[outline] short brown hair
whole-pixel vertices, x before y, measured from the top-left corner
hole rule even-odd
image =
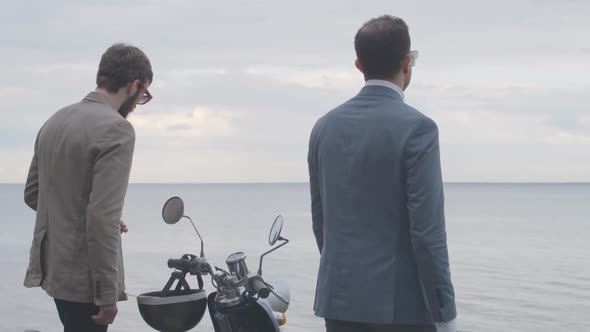
[[[151,64],[145,53],[135,46],[119,43],[108,48],[101,58],[96,80],[97,87],[105,89],[110,93],[115,93],[121,88],[131,82],[138,80],[145,84],[151,84],[153,78],[153,74]]]
[[[403,19],[389,15],[385,15],[380,17],[372,19],[365,23],[358,31],[355,37],[355,47],[357,58],[361,64],[365,75],[367,79],[378,79],[389,78],[397,73],[401,70],[401,62],[406,55],[410,52],[410,43],[409,28]]]

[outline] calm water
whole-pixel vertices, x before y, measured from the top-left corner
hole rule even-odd
[[[590,331],[590,185],[447,184],[446,189],[447,224],[453,277],[456,288],[460,325],[465,330],[486,332]],[[124,217],[131,231],[124,235],[127,292],[133,294],[161,288],[170,276],[165,260],[186,253],[198,253],[198,241],[189,223],[167,226],[160,219],[161,206],[169,196],[180,195],[185,201],[187,214],[194,219],[205,240],[205,251],[210,261],[221,266],[226,256],[235,251],[246,251],[251,270],[257,267],[257,258],[267,247],[267,233],[276,214],[282,213],[286,219],[283,235],[292,241],[289,245],[269,256],[264,265],[266,278],[278,277],[288,280],[292,288],[292,303],[288,313],[288,331],[323,331],[323,321],[313,316],[312,310],[315,279],[319,258],[311,230],[307,184],[279,184],[275,185],[131,185],[129,192]],[[22,185],[0,185],[1,228],[0,241],[2,275],[0,281],[0,292],[4,300],[0,304],[0,331],[22,331],[26,329],[36,329],[46,332],[60,332],[60,325],[52,301],[39,289],[25,289],[22,285],[32,233],[34,215],[22,202]],[[119,304],[120,315],[109,331],[148,331],[137,310],[135,298]],[[195,331],[211,331],[210,319],[206,316]]]

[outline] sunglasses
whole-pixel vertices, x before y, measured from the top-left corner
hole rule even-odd
[[[413,50],[408,53],[409,57],[410,56],[411,61],[410,63],[411,67],[414,67],[417,61],[418,57],[419,54],[417,50]]]
[[[146,104],[153,98],[151,94],[145,86],[141,83],[140,82],[141,87],[143,90],[142,94],[139,97],[137,103],[139,105],[144,105]]]

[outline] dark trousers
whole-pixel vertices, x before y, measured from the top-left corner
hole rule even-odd
[[[436,332],[436,327],[427,325],[426,326],[408,325],[391,325],[369,324],[363,323],[332,320],[326,319],[326,331],[329,332]]]
[[[106,332],[109,325],[98,325],[90,318],[98,313],[98,308],[95,304],[71,302],[63,300],[55,299],[57,310],[61,321],[64,327],[64,332]]]

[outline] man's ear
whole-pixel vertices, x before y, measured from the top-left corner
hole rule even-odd
[[[402,70],[404,74],[408,74],[410,72],[411,68],[411,64],[412,60],[410,56],[411,55],[407,55],[403,58],[402,63]]]
[[[360,72],[364,74],[364,71],[362,65],[358,59],[356,59],[355,62],[355,66]]]
[[[130,96],[137,92],[139,88],[139,84],[141,84],[140,80],[135,80],[127,84],[126,89],[127,94]]]

